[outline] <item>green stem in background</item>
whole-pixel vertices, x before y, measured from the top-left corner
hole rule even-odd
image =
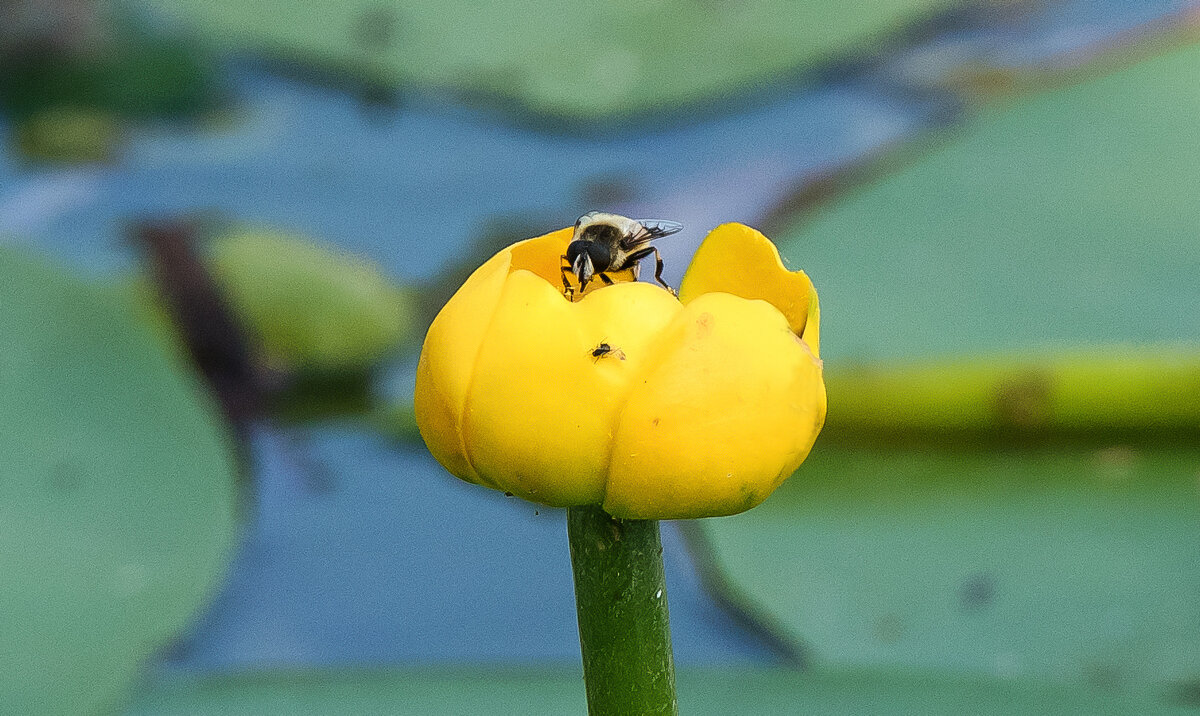
[[[573,566],[581,648],[589,711],[592,716],[627,714],[677,714],[674,668],[658,521],[616,519],[595,506],[571,507],[567,515],[569,544]]]
[[[892,437],[927,438],[944,445],[947,440],[977,443],[982,438],[1097,438],[1128,440],[1132,436],[1194,436],[1200,428],[1200,353],[1195,346],[1112,346],[1057,353],[1031,353],[921,362],[892,362],[830,369],[824,376],[829,395],[838,397],[836,421],[832,416],[822,439],[859,444],[865,439],[876,441]]]

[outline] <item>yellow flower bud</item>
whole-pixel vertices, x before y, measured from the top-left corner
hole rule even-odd
[[[596,504],[617,518],[674,519],[735,514],[758,504],[801,464],[825,421],[826,397],[818,351],[819,312],[816,293],[805,273],[786,271],[773,244],[759,232],[737,223],[716,228],[700,247],[682,283],[678,299],[654,284],[625,281],[608,287],[597,281],[574,303],[564,296],[559,266],[573,231],[566,229],[509,246],[480,267],[444,307],[429,329],[418,366],[414,409],[420,431],[433,456],[457,477],[555,507]]]

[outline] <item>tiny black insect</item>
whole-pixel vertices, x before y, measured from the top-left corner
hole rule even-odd
[[[655,255],[656,263],[655,280],[670,291],[676,293],[661,277],[664,265],[656,247],[650,245],[653,240],[676,233],[683,228],[680,223],[660,220],[637,220],[614,214],[593,211],[580,217],[575,224],[573,236],[565,254],[561,257],[564,263],[561,268],[565,296],[572,299],[576,291],[582,293],[590,281],[597,276],[606,284],[614,283],[607,273],[630,269],[636,279],[640,271],[639,262],[651,254]],[[575,275],[578,286],[572,286],[567,274]]]
[[[595,362],[610,355],[624,361],[626,357],[623,351],[610,345],[606,342],[602,342],[595,348],[590,351],[590,354],[593,358]]]

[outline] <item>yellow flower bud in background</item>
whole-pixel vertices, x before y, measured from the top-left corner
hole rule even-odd
[[[458,478],[557,507],[596,504],[615,517],[639,519],[692,518],[734,514],[756,506],[804,461],[825,419],[826,397],[818,351],[819,313],[816,293],[805,273],[786,271],[773,244],[759,232],[740,224],[725,224],[711,232],[695,256],[676,297],[654,284],[627,282],[606,286],[596,280],[575,303],[564,296],[559,266],[573,231],[566,229],[509,246],[478,268],[442,310],[429,328],[417,370],[415,408],[419,430],[433,456]]]

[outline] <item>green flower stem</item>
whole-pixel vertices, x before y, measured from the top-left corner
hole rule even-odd
[[[582,657],[589,710],[592,716],[627,714],[678,714],[666,590],[658,522],[654,520],[623,520],[612,517],[596,506],[569,508],[568,513],[568,534],[573,567]]]

